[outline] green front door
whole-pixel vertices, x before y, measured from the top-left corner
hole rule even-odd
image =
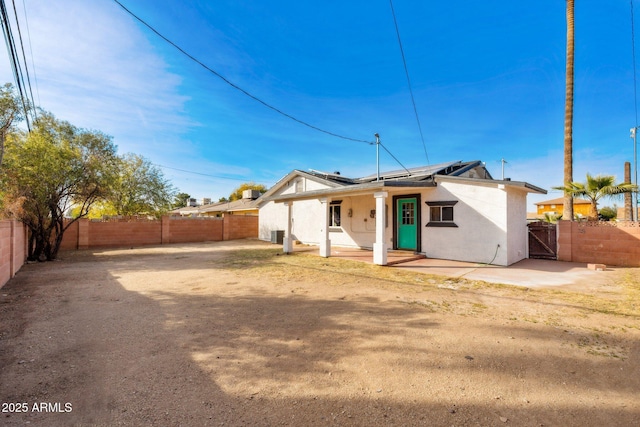
[[[397,249],[413,250],[417,250],[417,198],[401,198],[397,200]]]

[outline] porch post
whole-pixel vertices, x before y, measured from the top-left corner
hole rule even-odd
[[[321,232],[319,241],[320,243],[319,251],[319,255],[323,257],[329,257],[331,253],[331,242],[329,239],[329,223],[330,203],[330,199],[324,198],[319,200],[322,206],[321,211],[321,216],[320,221],[321,227],[320,232]]]
[[[293,240],[291,235],[292,233],[292,207],[293,203],[292,201],[284,202],[284,204],[287,208],[287,220],[284,238],[283,239],[283,253],[293,253]]]
[[[389,192],[375,192],[374,196],[376,200],[376,239],[373,248],[373,258],[374,264],[381,265],[387,265],[387,246],[385,232],[386,216],[385,202]]]

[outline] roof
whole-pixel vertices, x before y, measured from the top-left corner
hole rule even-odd
[[[565,198],[562,197],[554,199],[538,202],[534,204],[537,205],[550,205],[554,204],[557,205],[562,204],[564,203],[564,199]],[[574,205],[579,204],[590,204],[592,203],[588,200],[578,198],[574,198],[573,203]]]
[[[458,176],[474,168],[479,167],[483,169],[484,176],[481,179],[492,179],[490,173],[484,168],[484,164],[478,160],[466,162],[459,161],[449,162],[406,169],[397,170],[380,173],[380,180],[405,180],[418,181],[427,180],[437,175]],[[377,180],[379,174],[375,174],[356,179],[357,182],[369,182]]]
[[[184,216],[204,214],[204,213],[225,212],[232,212],[252,210],[257,210],[260,199],[242,199],[231,202],[220,202],[194,207],[188,207],[178,208],[171,211],[172,213]]]
[[[396,188],[400,187],[407,188],[416,188],[435,187],[435,183],[430,181],[428,182],[396,181],[381,181],[383,180],[365,183],[308,191],[300,193],[292,193],[274,196],[266,196],[261,199],[265,202],[272,201],[283,202],[291,200],[299,200],[314,199],[332,195],[351,196],[366,194],[370,194],[377,191],[383,191],[389,188]]]
[[[209,205],[201,206],[198,212],[201,213],[222,212],[237,211],[255,210],[258,209],[258,199],[241,199],[230,202],[220,202],[215,204]]]
[[[541,188],[526,182],[521,181],[501,180],[471,178],[452,176],[436,176],[435,179],[436,183],[443,181],[454,181],[465,182],[476,185],[494,185],[506,187],[518,187],[528,192],[534,193],[545,194],[548,192]]]
[[[264,202],[272,201],[279,202],[320,198],[324,197],[369,194],[391,188],[420,188],[435,187],[437,181],[444,179],[451,180],[457,180],[473,184],[501,185],[522,188],[526,191],[546,194],[545,190],[527,183],[507,180],[494,180],[486,169],[483,162],[477,160],[468,162],[456,161],[399,170],[384,172],[359,178],[348,178],[336,172],[331,173],[314,170],[306,172],[295,170],[288,174],[277,182],[259,201]],[[277,190],[296,176],[302,176],[325,184],[327,188],[296,193],[273,195]],[[466,173],[475,177],[459,176]]]

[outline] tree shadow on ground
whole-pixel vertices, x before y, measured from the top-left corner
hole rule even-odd
[[[269,282],[243,284],[241,270],[222,273],[218,267],[202,268],[202,276],[192,288],[159,279],[173,270],[157,253],[154,258],[133,259],[129,269],[107,258],[93,257],[50,264],[45,270],[29,266],[0,292],[23,309],[10,311],[23,317],[24,331],[2,340],[0,402],[72,402],[72,413],[2,414],[5,425],[116,425],[494,425],[555,425],[635,425],[640,417],[635,395],[640,386],[637,335],[628,341],[628,359],[593,356],[564,343],[564,333],[553,328],[492,323],[474,318],[450,319],[451,314],[433,312],[417,306],[366,296],[366,288],[359,295],[299,294]],[[195,260],[186,262],[174,274],[197,267]],[[0,328],[6,328],[8,312],[0,311]],[[28,288],[33,295],[28,298],[12,298]],[[573,397],[555,402],[564,393]]]

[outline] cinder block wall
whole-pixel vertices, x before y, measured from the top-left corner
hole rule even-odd
[[[161,221],[143,221],[121,222],[100,222],[88,221],[88,248],[104,247],[158,245],[162,243],[161,226]],[[79,239],[79,248],[84,249],[82,242],[82,232]],[[79,220],[79,226],[82,230],[84,220]]]
[[[210,241],[219,241],[223,239],[223,222],[222,218],[188,218],[184,219],[164,217],[163,222],[168,222],[168,239],[162,241],[165,243],[180,243]]]
[[[614,266],[640,267],[640,222],[580,222],[558,221],[558,260],[586,263],[599,263]]]
[[[78,248],[78,222],[76,221],[69,226],[64,233],[63,239],[61,243],[60,250],[73,250]]]
[[[224,220],[224,230],[223,240],[232,240],[248,238],[258,238],[258,216],[242,215],[225,215]]]
[[[216,241],[258,237],[258,216],[235,216],[229,215],[222,218],[178,218],[164,217],[160,220],[149,221],[145,220],[121,221],[100,222],[83,219],[78,220],[67,229],[62,241],[61,250],[85,249],[99,247],[117,247],[155,245],[177,243]]]
[[[27,245],[26,230],[23,224],[14,220],[4,220],[0,222],[0,288],[11,278],[14,277],[17,272],[22,266],[26,260],[27,254]]]

